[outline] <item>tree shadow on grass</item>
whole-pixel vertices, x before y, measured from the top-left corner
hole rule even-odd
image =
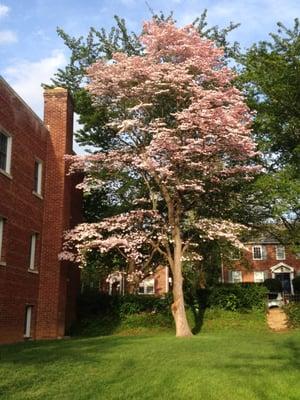
[[[80,336],[87,337],[108,336],[114,334],[117,330],[121,323],[121,318],[117,315],[103,315],[105,316],[97,315],[90,315],[89,317],[83,318],[76,323],[72,328],[70,332],[70,335],[75,337]]]
[[[6,363],[12,363],[16,366],[25,364],[42,365],[63,361],[73,363],[89,363],[98,362],[107,354],[125,345],[129,345],[133,342],[144,339],[144,337],[121,337],[116,336],[104,337],[100,337],[94,338],[78,338],[46,341],[46,340],[5,345],[0,346],[0,363],[2,367]]]
[[[206,307],[204,306],[199,306],[193,305],[190,307],[193,315],[194,321],[194,326],[192,329],[192,333],[195,335],[199,333],[200,333],[201,330],[203,325],[205,312],[206,312]]]

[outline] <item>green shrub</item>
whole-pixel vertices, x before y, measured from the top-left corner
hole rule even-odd
[[[265,280],[263,284],[269,291],[270,292],[281,292],[282,290],[282,283],[277,279],[271,278],[269,278]]]
[[[147,312],[150,313],[170,313],[170,296],[162,297],[157,297],[149,295],[132,295],[128,294],[118,298],[119,302],[119,312],[120,316],[136,314]]]
[[[172,300],[171,293],[163,297],[157,297],[149,295],[141,295],[127,294],[123,296],[116,295],[112,296],[107,294],[100,293],[97,291],[87,291],[80,295],[78,301],[79,317],[85,318],[91,316],[108,316],[121,318],[126,315],[130,315],[142,313],[170,313],[170,307]]]
[[[289,325],[295,328],[300,328],[300,305],[299,303],[291,302],[291,303],[284,306],[284,310],[286,314],[288,319]]]
[[[197,294],[199,306],[203,308],[207,307],[215,307],[231,311],[258,309],[265,308],[267,290],[265,287],[259,284],[248,284],[222,284],[210,289],[199,290]]]
[[[298,276],[294,278],[292,282],[294,290],[295,293],[300,294],[300,276]]]

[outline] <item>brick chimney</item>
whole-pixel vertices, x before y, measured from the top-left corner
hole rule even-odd
[[[65,334],[66,307],[71,277],[70,269],[75,268],[67,263],[59,261],[58,256],[61,250],[63,232],[70,227],[71,212],[72,182],[71,178],[67,176],[66,164],[64,158],[65,154],[72,154],[73,126],[73,105],[71,97],[66,89],[58,87],[53,89],[46,89],[44,93],[44,122],[50,133],[47,148],[47,156],[45,168],[44,197],[44,212],[42,240],[39,292],[36,332],[36,338],[51,338],[60,337]]]

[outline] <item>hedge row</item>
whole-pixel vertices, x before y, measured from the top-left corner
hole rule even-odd
[[[147,295],[140,295],[126,294],[123,296],[118,296],[116,295],[112,296],[93,291],[83,293],[79,298],[78,305],[80,317],[92,316],[93,315],[104,316],[108,315],[121,317],[124,315],[128,315],[137,314],[145,312],[160,313],[169,313],[172,300],[171,295],[165,296],[164,298]]]
[[[86,292],[79,297],[79,308],[80,316],[83,317],[95,315],[102,316],[108,315],[121,317],[125,315],[137,314],[146,312],[153,313],[162,313],[169,314],[172,301],[172,294],[170,293],[164,297],[158,297],[146,295],[137,295],[111,296],[97,292]],[[258,284],[223,284],[211,289],[201,289],[193,294],[187,293],[185,299],[187,306],[199,308],[213,307],[233,311],[257,309],[265,307],[267,289],[263,286]]]
[[[223,284],[210,289],[206,289],[198,290],[196,296],[196,303],[198,303],[200,307],[215,307],[227,310],[234,311],[257,309],[261,309],[265,307],[266,303],[266,297],[268,290],[263,286],[259,284]]]

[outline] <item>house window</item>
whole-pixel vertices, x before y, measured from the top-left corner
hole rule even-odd
[[[262,250],[264,250],[262,246],[253,246],[252,249],[253,256],[253,260],[262,260],[264,257],[265,259],[264,255],[264,251]]]
[[[9,174],[10,173],[11,161],[11,137],[1,132],[0,133],[0,170],[1,170]]]
[[[34,170],[34,192],[40,195],[42,194],[42,162],[37,160],[35,161]]]
[[[29,266],[29,270],[36,270],[36,255],[37,239],[38,235],[39,234],[35,233],[31,235],[30,248],[30,255]]]
[[[254,281],[255,283],[259,283],[264,282],[265,278],[265,275],[263,271],[255,271],[254,274]]]
[[[155,294],[155,282],[154,278],[150,279],[146,279],[142,281],[139,285],[139,294]]]
[[[24,330],[24,337],[26,338],[30,338],[31,336],[31,332],[32,314],[33,306],[26,306],[25,309],[25,313]]]
[[[233,283],[241,283],[242,281],[242,272],[237,270],[233,271],[230,271],[230,282]]]
[[[285,252],[285,247],[280,245],[279,245],[277,246],[276,247],[276,259],[279,260],[284,260],[286,259]]]
[[[3,257],[3,250],[4,234],[4,226],[5,222],[4,218],[0,217],[0,263]]]

